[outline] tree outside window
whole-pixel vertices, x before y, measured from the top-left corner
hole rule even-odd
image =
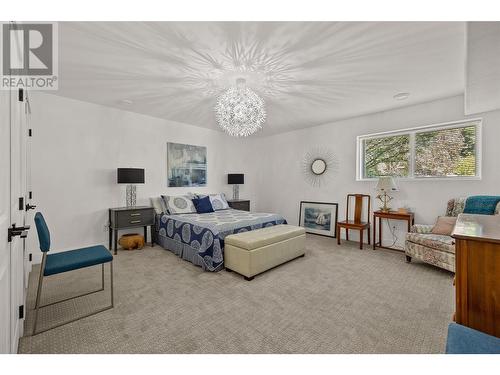
[[[391,135],[382,136],[378,135],[359,137],[361,152],[361,178],[376,178],[380,176],[389,176],[413,178],[446,177],[475,177],[479,175],[477,155],[477,148],[479,121],[465,121],[454,126],[445,126],[438,128],[417,128]]]
[[[476,139],[474,126],[460,128],[437,130],[426,132],[417,133],[415,140],[416,147],[415,166],[415,177],[442,177],[465,176],[476,176],[476,170],[475,147]]]
[[[364,141],[365,171],[364,178],[374,178],[380,176],[390,176],[405,177],[409,175],[410,157],[410,135],[401,135],[368,139]]]

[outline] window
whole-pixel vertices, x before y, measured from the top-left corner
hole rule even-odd
[[[393,176],[404,177],[408,176],[410,169],[410,138],[409,134],[398,135],[364,139],[363,143],[364,149],[364,178],[374,178],[380,176]]]
[[[475,178],[480,177],[480,157],[479,149],[481,120],[467,120],[436,126],[429,126],[398,131],[362,136],[358,136],[358,180],[376,178],[380,176],[391,176],[407,178]]]

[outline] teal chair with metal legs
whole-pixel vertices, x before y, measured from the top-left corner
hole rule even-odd
[[[35,216],[35,221],[41,250],[43,254],[36,297],[35,308],[35,315],[33,331],[33,335],[41,333],[98,313],[113,308],[114,304],[113,287],[113,257],[109,251],[104,246],[99,245],[67,251],[51,254],[47,254],[50,249],[50,234],[43,215],[38,211]],[[111,304],[108,306],[87,314],[39,331],[35,330],[37,329],[38,309],[80,297],[99,292],[104,290],[104,263],[110,263],[110,282]],[[102,285],[100,289],[82,294],[44,305],[40,305],[41,296],[44,277],[50,276],[95,265],[101,265],[102,269]]]

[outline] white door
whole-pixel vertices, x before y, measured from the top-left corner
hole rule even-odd
[[[27,156],[27,125],[26,92],[21,93],[17,90],[0,92],[0,156],[0,299],[0,353],[17,353],[18,341],[22,335],[25,311],[26,284],[25,275],[25,240],[18,236],[13,236],[9,242],[8,229],[13,226],[22,227],[26,224],[26,216],[25,205],[27,197],[27,179],[26,175],[29,163]],[[18,40],[16,52],[20,53]]]
[[[32,205],[33,201],[31,175],[31,158],[32,132],[30,99],[29,92],[26,91],[24,99],[24,104],[25,112],[22,133],[21,133],[24,137],[22,144],[24,148],[21,157],[25,158],[22,160],[23,170],[23,189],[25,196],[25,210],[24,225],[31,225],[30,236],[36,236],[36,229],[34,226],[34,210],[37,205]],[[25,294],[24,301],[26,301],[29,276],[32,268],[32,252],[38,249],[28,249],[27,247],[28,241],[23,241],[24,249],[24,288]]]
[[[11,225],[15,224],[18,227],[23,227],[25,223],[26,181],[26,173],[24,164],[27,134],[25,134],[26,128],[25,93],[11,91],[11,136],[10,151],[11,205]],[[25,311],[25,285],[24,242],[26,241],[19,236],[14,236],[11,241],[11,254],[10,259],[11,281],[11,352],[17,352],[18,339],[22,336]]]

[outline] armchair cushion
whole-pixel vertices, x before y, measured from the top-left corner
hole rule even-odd
[[[455,252],[455,243],[453,238],[449,236],[443,235],[438,235],[430,233],[429,234],[415,233],[407,233],[406,238],[407,241],[424,246],[430,248],[454,254]]]

